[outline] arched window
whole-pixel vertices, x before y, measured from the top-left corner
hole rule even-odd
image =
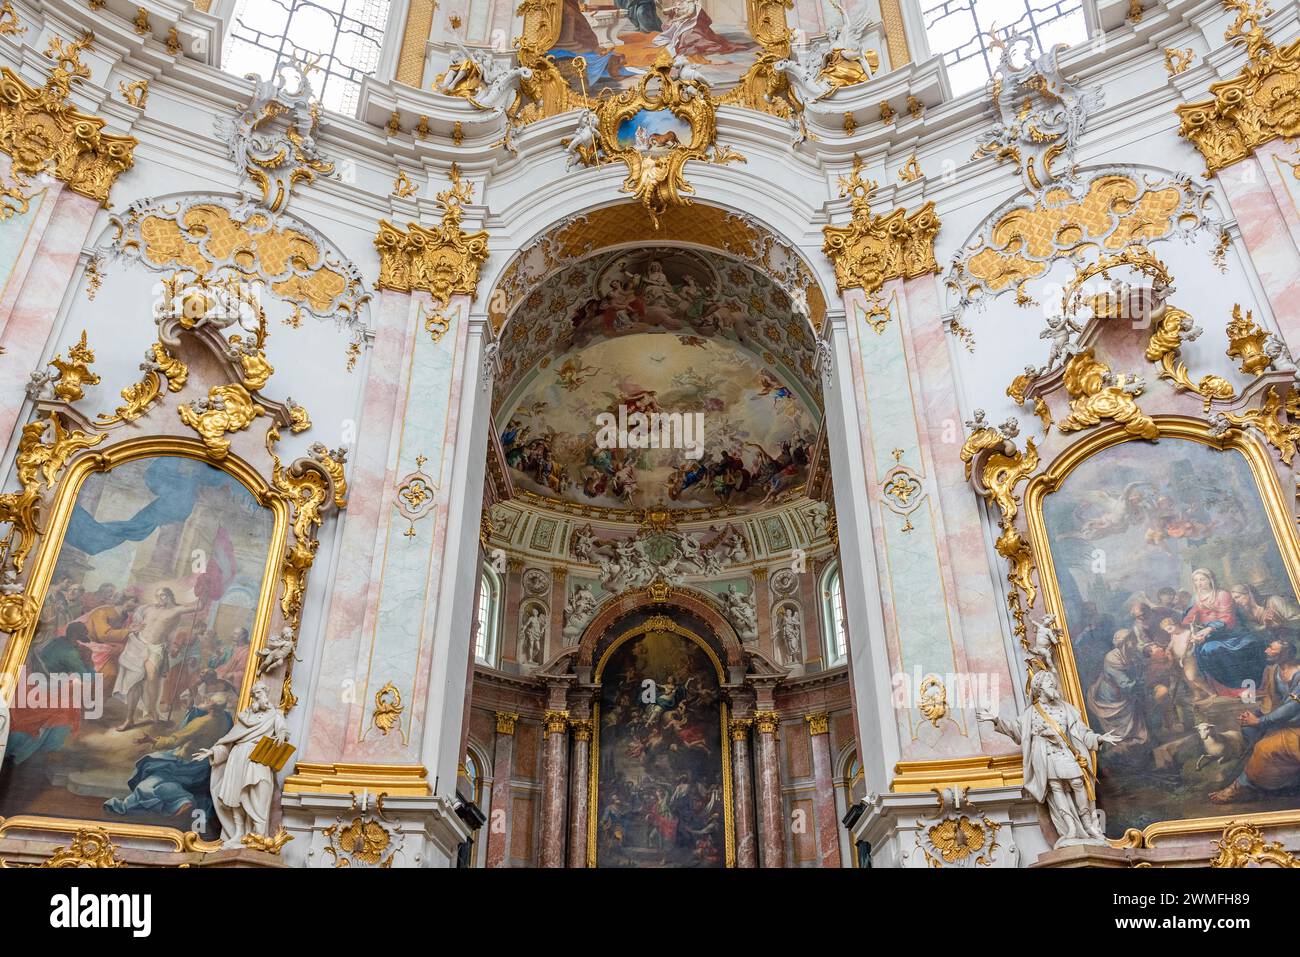
[[[842,577],[838,563],[833,563],[824,574],[822,587],[824,632],[826,637],[826,659],[828,667],[844,663],[847,659],[848,641],[843,592]]]
[[[921,13],[931,53],[942,55],[954,93],[958,95],[983,85],[992,74],[1001,54],[992,47],[990,32],[995,28],[1000,32],[1012,26],[1033,42],[1036,55],[1058,44],[1074,44],[1088,37],[1082,0],[920,0]]]
[[[294,59],[319,60],[311,78],[316,94],[326,108],[350,115],[356,112],[362,79],[373,74],[379,62],[391,0],[237,0],[230,22],[222,67],[225,71],[241,76],[252,72],[268,80],[278,67]]]
[[[475,637],[475,658],[480,663],[495,666],[497,657],[497,644],[500,602],[500,580],[494,571],[488,566],[484,565],[481,573],[476,604]]]

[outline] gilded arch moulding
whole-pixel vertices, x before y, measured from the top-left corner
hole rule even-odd
[[[887,281],[936,273],[940,270],[934,254],[934,241],[941,224],[932,201],[911,213],[901,208],[884,215],[873,214],[869,200],[877,184],[863,179],[863,163],[855,154],[852,172],[839,178],[840,196],[849,198],[853,218],[847,226],[824,226],[823,252],[833,264],[839,291],[860,287],[869,297],[878,292]]]
[[[788,292],[801,293],[808,304],[808,319],[814,330],[820,329],[826,313],[826,299],[815,273],[798,248],[751,215],[696,201],[689,208],[669,207],[661,217],[657,231],[636,203],[622,202],[573,215],[548,228],[519,250],[498,275],[488,307],[494,331],[500,333],[511,313],[545,280],[564,267],[605,249],[650,241],[670,245],[677,241],[720,250],[766,273]]]
[[[29,177],[45,171],[62,181],[73,191],[107,206],[109,193],[117,177],[133,165],[133,150],[138,142],[133,136],[105,133],[106,120],[80,112],[67,101],[72,83],[91,77],[90,69],[80,59],[80,53],[91,45],[94,36],[89,33],[70,43],[57,36],[51,37],[45,55],[54,62],[43,88],[32,87],[9,68],[0,68],[0,149],[12,158],[11,175],[18,183],[7,192],[8,198],[24,209],[28,198],[20,194]]]
[[[1267,37],[1261,22],[1273,13],[1265,0],[1223,0],[1224,7],[1238,15],[1224,35],[1227,40],[1246,47],[1248,61],[1239,76],[1209,85],[1212,99],[1179,105],[1175,109],[1180,121],[1179,134],[1192,142],[1205,159],[1207,176],[1240,161],[1268,142],[1300,135],[1300,39],[1280,49]]]

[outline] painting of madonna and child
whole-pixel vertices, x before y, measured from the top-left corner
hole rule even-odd
[[[1247,460],[1237,451],[1219,451],[1194,441],[1165,437],[1154,444],[1132,441],[1108,448],[1081,463],[1044,503],[1044,518],[1089,722],[1096,731],[1118,734],[1121,742],[1103,749],[1099,759],[1098,804],[1105,811],[1108,837],[1160,821],[1300,807],[1300,603]]]
[[[193,756],[217,742],[232,728],[250,664],[250,637],[272,534],[273,518],[240,482],[224,471],[193,459],[164,456],[132,461],[87,478],[80,489],[31,643],[10,697],[12,725],[0,788],[0,814],[34,814],[114,822],[165,825],[215,838],[217,824],[209,791],[210,764]]]
[[[614,651],[603,670],[600,692],[597,807],[597,865],[603,867],[724,867],[726,823],[722,757],[721,714],[716,670],[703,650],[688,639],[666,632],[652,632],[626,641]]]
[[[752,64],[757,46],[747,27],[746,0],[604,0],[592,4],[563,0],[559,37],[549,53],[576,91],[592,93],[607,89],[628,89],[664,53],[692,64],[710,84],[734,83]],[[576,60],[580,58],[585,67],[580,74]]]

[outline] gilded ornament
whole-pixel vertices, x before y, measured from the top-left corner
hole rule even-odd
[[[144,36],[148,36],[152,34],[152,28],[148,12],[145,7],[138,7],[136,15],[133,21],[134,29],[137,35]]]
[[[844,226],[824,226],[823,252],[834,264],[838,289],[860,288],[869,296],[880,290],[888,280],[912,278],[940,270],[934,255],[934,240],[941,225],[931,201],[909,215],[905,209],[896,209],[884,216],[873,215],[869,199],[877,184],[862,179],[862,161],[855,155],[851,174],[840,177],[840,195],[849,197],[852,214],[852,221]]]
[[[125,863],[117,859],[117,849],[106,830],[96,828],[77,831],[70,846],[66,848],[60,847],[56,848],[48,859],[38,866],[44,868],[101,868],[105,869],[124,867]]]
[[[567,731],[569,720],[569,712],[565,710],[557,710],[549,709],[544,712],[543,723],[546,734],[562,734]]]
[[[1231,426],[1242,428],[1252,427],[1258,430],[1269,444],[1278,451],[1280,459],[1285,465],[1290,466],[1297,450],[1297,444],[1300,440],[1300,425],[1292,424],[1300,419],[1300,396],[1293,390],[1288,390],[1286,402],[1279,395],[1276,387],[1269,387],[1261,407],[1241,413],[1220,413],[1211,432],[1217,435],[1223,434]]]
[[[729,722],[729,728],[731,737],[733,741],[746,741],[754,723],[752,718],[744,717],[746,718],[731,718]]]
[[[183,47],[176,27],[169,27],[165,41],[165,48],[168,54],[175,56],[179,56],[183,51]]]
[[[32,176],[45,171],[67,184],[71,190],[107,205],[109,192],[117,176],[133,165],[132,152],[137,142],[134,137],[104,133],[105,120],[82,113],[67,102],[72,83],[90,77],[90,71],[78,55],[92,43],[93,36],[88,34],[70,44],[57,36],[51,37],[46,54],[55,63],[43,88],[33,88],[7,67],[0,69],[0,149],[12,158],[10,173],[19,187],[27,187]]]
[[[329,475],[333,486],[333,500],[335,507],[341,509],[346,507],[348,485],[345,477],[344,466],[346,461],[347,449],[342,447],[330,450],[323,443],[317,442],[310,445],[309,454]]]
[[[1140,376],[1112,372],[1106,364],[1096,358],[1092,348],[1073,355],[1065,365],[1063,383],[1070,397],[1070,414],[1057,425],[1061,432],[1079,431],[1108,419],[1124,425],[1126,431],[1135,436],[1150,440],[1157,438],[1159,430],[1152,419],[1141,411],[1135,399],[1145,391],[1145,383]]]
[[[275,835],[270,837],[254,833],[245,834],[241,839],[241,844],[247,848],[275,855],[279,855],[286,844],[293,839],[291,835],[282,826]]]
[[[163,345],[155,341],[145,355],[145,361],[139,366],[145,374],[140,382],[129,385],[120,391],[125,404],[116,408],[112,416],[101,412],[96,419],[96,425],[104,426],[119,422],[129,422],[141,417],[161,395],[165,384],[166,390],[175,393],[182,389],[188,377],[188,369],[184,362],[170,354]]]
[[[415,137],[422,140],[427,138],[430,134],[431,130],[428,124],[428,116],[421,116],[414,132]]]
[[[914,119],[920,119],[923,117],[925,108],[923,103],[913,95],[908,95],[906,104],[909,115]]]
[[[1166,306],[1160,319],[1154,328],[1146,349],[1145,355],[1148,361],[1157,362],[1162,366],[1158,377],[1171,381],[1177,388],[1190,391],[1202,397],[1204,409],[1207,413],[1213,401],[1225,401],[1235,397],[1235,388],[1221,376],[1210,374],[1205,375],[1197,382],[1193,382],[1185,365],[1179,358],[1181,343],[1199,337],[1201,329],[1195,325],[1189,314],[1172,306]]]
[[[569,723],[573,733],[574,741],[591,742],[593,734],[593,721],[589,718],[570,719]]]
[[[399,169],[398,174],[394,182],[392,194],[400,198],[408,198],[418,193],[418,187],[403,170]]]
[[[857,122],[854,115],[851,111],[844,112],[843,127],[845,134],[851,136],[856,132],[857,126]]]
[[[829,716],[828,712],[822,711],[804,715],[809,730],[809,734],[813,736],[827,734],[829,730]]]
[[[294,434],[298,434],[311,428],[312,423],[307,409],[289,397],[285,401],[290,420],[290,431]]]
[[[317,463],[309,460],[299,460],[285,468],[273,448],[281,436],[273,425],[267,432],[267,448],[273,460],[272,485],[291,507],[290,526],[293,537],[287,548],[280,570],[281,588],[280,608],[285,621],[296,627],[300,620],[308,573],[312,566],[319,544],[317,532],[323,520],[323,512],[330,501],[330,473]],[[287,690],[291,669],[286,669],[286,692],[281,698],[291,697]]]
[[[895,120],[896,112],[887,100],[880,103],[880,118],[883,123],[889,124]]]
[[[949,713],[947,698],[947,689],[942,679],[933,674],[928,674],[923,679],[918,690],[918,708],[924,718],[937,728],[939,724]]]
[[[1248,61],[1239,76],[1210,84],[1211,99],[1175,106],[1180,121],[1179,134],[1192,142],[1205,159],[1207,176],[1252,155],[1257,148],[1276,139],[1287,139],[1300,135],[1300,39],[1280,49],[1266,35],[1261,23],[1273,12],[1265,0],[1223,0],[1223,6],[1238,15],[1225,34],[1225,39],[1246,47]]]
[[[464,294],[472,297],[476,292],[479,270],[488,257],[487,232],[466,233],[462,228],[463,205],[473,197],[473,184],[461,179],[459,167],[453,163],[450,174],[451,187],[436,194],[436,200],[442,209],[441,224],[431,228],[410,222],[406,231],[384,219],[380,221],[378,234],[374,242],[380,257],[379,287],[406,292],[417,290],[428,291],[437,307],[445,307],[453,295]]]
[[[1189,68],[1194,58],[1193,49],[1189,47],[1184,49],[1170,48],[1164,48],[1164,64],[1167,71],[1170,76],[1180,75]]]
[[[1241,373],[1257,377],[1272,367],[1275,360],[1280,353],[1280,343],[1269,333],[1254,322],[1252,311],[1247,310],[1243,318],[1240,304],[1234,304],[1232,318],[1226,329],[1229,345],[1226,351],[1227,357],[1239,360]]]
[[[929,827],[925,832],[930,846],[920,848],[932,867],[939,868],[946,864],[960,863],[973,858],[976,865],[987,866],[992,865],[993,855],[999,846],[995,836],[1001,825],[986,816],[978,820],[965,815],[948,817]]]
[[[395,110],[391,114],[385,128],[386,132],[388,136],[394,136],[398,135],[402,132],[400,122],[400,113]]]
[[[1263,832],[1253,823],[1233,821],[1226,826],[1219,841],[1215,842],[1216,853],[1209,866],[1215,868],[1277,867],[1287,869],[1300,868],[1300,857],[1286,850],[1280,841],[1266,841]]]
[[[82,334],[78,342],[69,348],[67,360],[63,359],[61,353],[48,363],[58,371],[58,377],[52,380],[53,392],[58,399],[70,403],[78,401],[84,397],[84,386],[99,384],[101,380],[99,375],[92,372],[89,367],[95,360],[95,354],[87,345],[87,331],[83,329]]]
[[[516,725],[520,717],[518,713],[512,712],[495,712],[495,729],[497,734],[512,735],[515,733]]]
[[[148,80],[141,79],[131,83],[119,82],[119,91],[126,103],[135,108],[143,110],[147,105],[149,90]]]
[[[25,34],[28,30],[20,22],[10,0],[5,0],[0,6],[0,35],[16,36]]]
[[[217,135],[224,141],[243,178],[249,179],[260,189],[263,206],[274,212],[283,211],[298,183],[313,183],[318,176],[334,173],[334,165],[318,148],[321,105],[315,98],[308,74],[316,64],[295,62],[279,69],[272,80],[256,80],[253,97],[248,106],[232,118],[220,117],[216,124]],[[298,81],[293,89],[289,88],[286,73],[291,71],[297,75]]]
[[[372,716],[373,723],[385,737],[398,723],[404,710],[400,692],[392,682],[388,682],[375,694],[375,705]]]
[[[210,389],[206,398],[199,399],[190,404],[181,404],[177,410],[182,422],[197,432],[204,443],[211,458],[219,460],[225,457],[229,450],[230,442],[224,435],[246,429],[256,417],[266,414],[264,408],[255,402],[243,385],[232,383],[224,386],[215,386]]]
[[[905,183],[910,183],[922,178],[924,175],[919,165],[915,152],[914,152],[898,173],[899,180]]]
[[[635,87],[599,101],[586,115],[592,142],[587,148],[575,149],[575,156],[587,166],[613,159],[625,163],[628,173],[621,188],[641,201],[657,230],[660,216],[671,207],[691,205],[686,195],[695,192],[684,176],[684,166],[690,159],[721,164],[746,160],[733,150],[716,144],[716,104],[704,80],[674,76],[674,59],[664,50]],[[680,142],[675,132],[649,134],[644,144],[623,144],[619,137],[623,123],[642,112],[667,112],[687,123],[692,135],[688,143]]]
[[[20,573],[36,539],[40,520],[42,479],[47,491],[52,491],[67,461],[77,452],[95,446],[106,437],[102,434],[91,436],[79,430],[66,430],[57,412],[51,412],[48,418],[35,420],[23,427],[14,468],[19,490],[0,494],[0,523],[7,523],[12,526],[0,544],[14,570]],[[44,441],[47,428],[51,429],[50,443]]]

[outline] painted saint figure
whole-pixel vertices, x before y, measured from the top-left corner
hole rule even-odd
[[[162,681],[168,666],[168,644],[183,615],[199,611],[203,604],[200,599],[183,606],[176,603],[174,591],[164,586],[156,592],[156,604],[142,606],[135,614],[134,627],[118,660],[119,672],[113,694],[126,697],[126,716],[118,730],[125,731],[135,726],[136,710],[143,698],[145,707],[141,717],[147,720],[157,717]]]

